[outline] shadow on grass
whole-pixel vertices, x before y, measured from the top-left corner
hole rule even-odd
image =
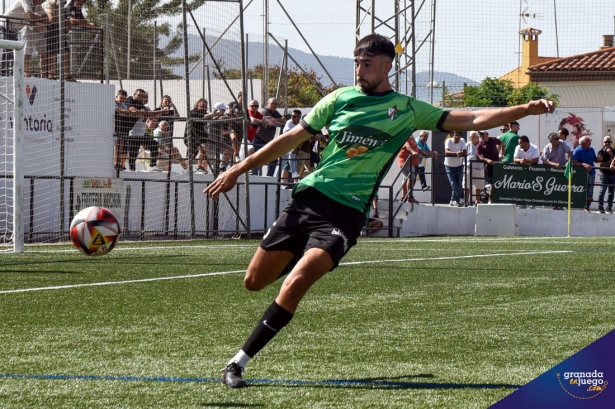
[[[263,387],[267,386],[290,387],[341,388],[378,389],[517,389],[524,385],[488,383],[467,384],[463,383],[438,383],[434,382],[398,381],[402,379],[425,378],[434,378],[433,374],[419,374],[417,375],[404,375],[395,377],[368,378],[337,380],[333,379],[318,381],[286,380],[252,379],[246,379],[250,387]]]

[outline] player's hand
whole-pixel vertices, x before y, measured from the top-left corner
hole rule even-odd
[[[230,170],[220,174],[203,192],[204,194],[208,194],[212,199],[216,200],[219,194],[227,192],[233,188],[237,183],[238,174],[236,175]]]
[[[528,103],[528,110],[529,114],[534,115],[538,115],[546,113],[554,113],[555,106],[553,102],[545,99],[540,100],[533,100]]]

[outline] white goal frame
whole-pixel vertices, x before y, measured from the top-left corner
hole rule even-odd
[[[14,58],[13,65],[13,98],[4,94],[0,93],[0,97],[13,105],[13,206],[13,252],[24,253],[24,219],[23,217],[24,207],[24,133],[25,133],[23,120],[24,116],[23,96],[25,92],[24,87],[24,43],[19,41],[4,40],[0,40],[0,49],[5,50],[12,50]]]

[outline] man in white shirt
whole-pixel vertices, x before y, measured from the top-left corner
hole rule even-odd
[[[484,165],[482,162],[478,162],[477,150],[477,146],[479,142],[479,135],[483,132],[471,131],[469,135],[470,141],[466,142],[467,162],[467,168],[464,174],[463,183],[465,190],[465,197],[466,203],[471,204],[478,201],[482,188],[483,190],[485,185],[484,172]],[[470,178],[474,187],[474,201],[471,196]]]
[[[26,49],[24,55],[24,73],[26,77],[30,77],[30,61],[32,53],[35,49],[43,58],[44,48],[44,33],[46,18],[44,11],[41,6],[43,0],[17,0],[5,11],[4,16],[10,18],[5,20],[4,26],[11,34],[19,32],[26,26],[22,40],[26,43]]]
[[[291,183],[294,179],[298,179],[299,175],[297,172],[297,159],[296,150],[289,152],[282,157],[280,168],[282,173],[281,178],[283,182]],[[299,124],[302,114],[300,110],[296,109],[292,111],[291,120],[285,123],[282,133],[283,134],[289,131],[294,127]],[[282,185],[282,189],[288,188],[292,188],[291,184]],[[290,177],[292,172],[292,178]]]
[[[527,164],[531,165],[539,163],[540,154],[537,146],[530,143],[529,138],[525,135],[519,136],[519,141],[518,145],[515,149],[514,156],[514,163],[521,164]]]

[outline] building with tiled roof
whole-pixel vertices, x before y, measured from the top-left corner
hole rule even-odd
[[[529,83],[535,83],[545,87],[552,93],[559,95],[559,106],[578,107],[601,107],[615,105],[615,48],[613,44],[613,35],[604,35],[602,47],[595,51],[563,58],[547,57],[539,57],[538,52],[538,38],[542,31],[532,28],[528,28],[518,32],[522,37],[522,65],[499,79],[511,79],[516,87],[521,87]]]

